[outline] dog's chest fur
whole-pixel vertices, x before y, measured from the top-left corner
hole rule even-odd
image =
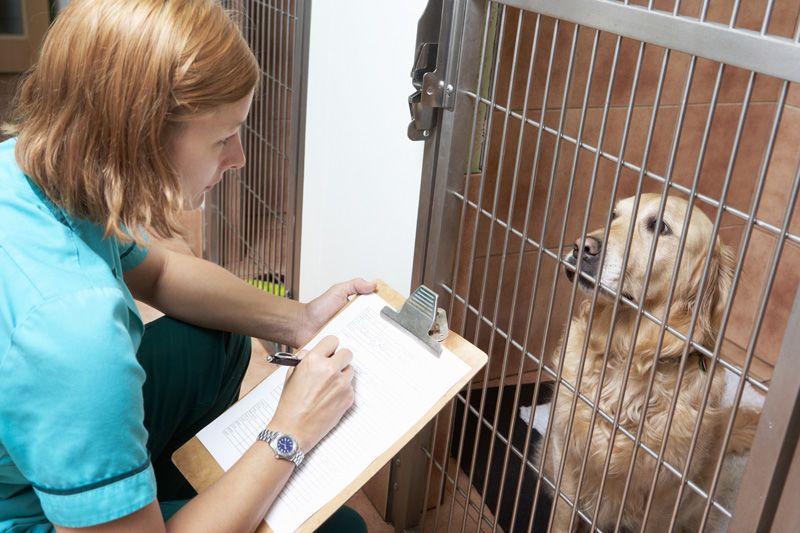
[[[574,386],[580,381],[580,393],[593,404],[599,391],[599,409],[616,419],[630,435],[637,435],[642,416],[654,355],[648,355],[648,348],[642,344],[651,333],[646,330],[640,332],[630,368],[625,368],[630,344],[621,339],[632,338],[629,324],[619,322],[610,346],[608,359],[604,362],[609,326],[609,318],[601,312],[588,333],[585,315],[576,316],[572,321],[564,349],[562,378]],[[593,509],[602,479],[612,431],[612,424],[600,414],[596,414],[590,443],[589,434],[593,409],[579,397],[571,417],[574,395],[566,386],[559,385],[553,413],[552,442],[546,469],[550,474],[557,471],[565,449],[563,480],[571,480],[562,484],[567,491],[576,491],[587,443],[589,447],[579,499],[581,509]],[[700,405],[706,377],[697,366],[687,364],[663,458],[678,469],[683,469]],[[641,435],[642,443],[658,454],[661,447],[678,372],[677,363],[658,363]],[[613,523],[616,519],[635,446],[632,439],[617,430],[605,477],[604,496],[600,506],[600,523]],[[625,505],[624,522],[635,528],[645,506],[656,463],[646,451],[638,450]],[[656,488],[654,510],[663,507],[671,511],[677,484],[675,476],[662,470]],[[714,452],[698,440],[690,474],[693,479],[705,477],[694,465],[707,463],[707,457]],[[703,423],[704,430],[718,418],[713,416],[721,396],[721,391],[712,388],[707,413]],[[652,511],[648,525],[657,527],[670,517],[658,517],[658,511]],[[580,361],[589,334],[585,360]],[[624,389],[624,394],[620,405],[620,394]]]

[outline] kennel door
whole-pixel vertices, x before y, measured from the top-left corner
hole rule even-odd
[[[412,284],[426,284],[438,293],[452,329],[490,354],[487,367],[396,461],[390,503],[396,528],[417,524],[423,530],[555,531],[551,508],[567,505],[570,526],[601,530],[598,510],[609,504],[611,447],[603,451],[605,467],[590,475],[586,452],[573,479],[557,464],[553,476],[539,476],[543,464],[532,450],[550,446],[552,418],[547,416],[555,383],[571,392],[570,421],[588,407],[591,427],[609,427],[612,442],[624,442],[635,450],[624,465],[618,497],[624,502],[642,498],[634,519],[643,527],[677,528],[687,501],[700,507],[694,529],[768,530],[779,508],[784,486],[790,487],[798,469],[789,467],[798,441],[798,374],[790,369],[799,317],[794,307],[800,278],[800,226],[795,208],[800,180],[800,157],[795,144],[800,131],[800,3],[792,1],[586,0],[431,1],[420,23],[412,77],[410,137],[426,143]],[[670,197],[677,197],[709,219],[712,235],[732,248],[735,264],[729,297],[721,303],[722,317],[713,343],[699,341],[696,305],[685,328],[599,280],[591,291],[580,291],[564,274],[565,258],[593,230],[608,232],[618,200],[632,197],[635,208],[656,197],[655,221],[663,216]],[[683,343],[664,436],[656,445],[642,441],[643,423],[623,424],[612,405],[624,405],[624,393],[604,409],[594,394],[567,378],[561,365],[571,317],[584,312],[591,328],[601,298],[610,298],[615,312],[632,316],[631,337],[648,328],[658,332],[657,355],[667,337]],[[717,438],[729,442],[739,412],[750,405],[763,411],[738,497],[724,494],[723,455],[710,460],[711,478],[699,480],[690,473],[703,438],[700,429],[710,403],[711,384],[704,389],[683,464],[667,460],[670,427],[685,376],[699,367],[714,376],[723,375],[731,414]],[[662,282],[669,303],[679,300],[680,267],[688,261],[686,231],[676,232],[677,258]],[[661,239],[655,236],[642,254],[644,295],[656,284],[653,268]],[[656,465],[645,495],[630,493],[638,459]],[[675,498],[665,511],[655,509],[655,486],[675,486]],[[629,225],[620,268],[626,272],[637,229]],[[702,280],[708,279],[713,251],[707,251],[699,265]],[[621,358],[622,374],[630,376],[634,351]],[[630,511],[614,511],[611,530],[630,517]],[[616,339],[618,322],[612,317],[605,337]],[[655,384],[641,390],[646,406]],[[610,343],[600,349],[606,359],[613,350]],[[587,347],[581,349],[585,369]]]
[[[298,288],[299,253],[302,176],[303,135],[307,65],[310,2],[305,0],[224,0],[222,4],[241,16],[237,21],[261,68],[261,77],[247,121],[242,127],[241,136],[248,163],[242,170],[234,171],[207,195],[204,211],[204,257],[221,265],[260,289],[286,298],[297,298]]]

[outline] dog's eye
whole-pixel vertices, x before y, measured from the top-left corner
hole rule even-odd
[[[616,210],[614,210],[613,212],[612,210],[611,221],[612,221],[617,219],[619,215],[618,214]]]
[[[654,217],[650,217],[647,221],[647,230],[654,234],[656,226],[659,221]],[[671,234],[671,230],[668,225],[664,222],[660,220],[659,229],[659,233],[663,236]]]

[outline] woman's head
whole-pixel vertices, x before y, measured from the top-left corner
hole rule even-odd
[[[225,106],[249,100],[260,76],[257,63],[231,16],[213,0],[74,0],[56,20],[45,39],[39,60],[25,77],[17,97],[16,113],[7,131],[18,136],[16,156],[22,168],[54,201],[75,215],[104,225],[108,234],[124,237],[124,227],[148,226],[166,236],[180,231],[179,214],[184,204],[181,175],[170,154],[171,140],[199,117],[210,115]]]

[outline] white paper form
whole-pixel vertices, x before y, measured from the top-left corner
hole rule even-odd
[[[416,424],[424,415],[469,369],[468,365],[445,347],[438,357],[419,341],[392,322],[379,315],[386,302],[373,294],[358,297],[308,344],[311,348],[324,336],[337,335],[340,345],[353,351],[355,400],[353,406],[329,435],[312,450],[290,480],[266,516],[266,520],[275,532],[293,531],[342,491],[376,459]],[[198,434],[200,440],[224,470],[228,470],[250,445],[273,416],[288,369],[282,368],[271,375],[234,406]]]

